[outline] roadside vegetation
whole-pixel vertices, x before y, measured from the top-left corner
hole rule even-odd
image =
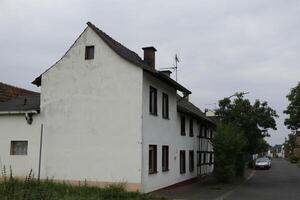
[[[215,165],[214,176],[220,181],[225,182],[229,182],[235,178],[233,177],[240,177],[244,175],[245,165],[249,164],[251,167],[253,163],[252,156],[254,154],[258,154],[267,151],[269,145],[267,143],[264,139],[264,137],[269,136],[268,131],[270,129],[276,130],[276,124],[275,120],[278,116],[275,110],[268,106],[268,102],[262,102],[258,100],[251,104],[250,100],[244,98],[245,93],[236,93],[235,95],[223,99],[219,101],[219,109],[216,110],[216,114],[220,122],[217,129],[217,136],[213,139],[213,143],[215,154]],[[233,100],[230,98],[234,97]]]
[[[9,176],[6,175],[5,167],[2,173],[2,179],[0,183],[0,199],[3,200],[110,200],[114,199],[119,200],[157,200],[159,199],[146,194],[142,194],[138,192],[127,192],[122,184],[116,185],[112,185],[108,187],[104,188],[92,187],[88,187],[85,183],[81,186],[74,186],[66,184],[61,184],[55,183],[51,180],[45,180],[41,181],[34,178],[31,171],[24,181],[13,178],[11,170]]]
[[[237,168],[242,167],[237,163],[242,155],[243,157],[243,149],[246,144],[246,139],[242,130],[231,124],[220,124],[217,129],[217,133],[218,133],[215,137],[213,141],[215,159],[214,176],[218,182],[226,183],[233,182],[235,177],[240,169]]]
[[[285,151],[287,152],[288,160],[292,163],[296,163],[300,162],[300,158],[295,155],[295,148],[299,147],[297,143],[296,142],[296,137],[298,133],[299,135],[300,123],[300,81],[295,87],[291,88],[290,93],[286,96],[289,102],[289,103],[284,113],[288,115],[289,116],[285,119],[284,123],[287,128],[291,130],[291,132],[286,139],[285,144]]]

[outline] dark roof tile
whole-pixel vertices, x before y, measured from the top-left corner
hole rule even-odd
[[[181,85],[177,82],[164,74],[158,71],[151,67],[138,56],[138,54],[133,51],[132,51],[121,44],[112,38],[93,24],[91,22],[87,22],[88,27],[89,27],[116,53],[121,57],[126,60],[142,68],[157,78],[172,86],[173,87],[178,90],[188,94],[191,94],[191,92],[183,86]],[[35,79],[32,83],[37,85],[38,86],[42,85],[41,84],[41,76],[43,75],[41,75]]]
[[[182,100],[182,97],[178,95],[177,96],[178,101],[177,106],[178,112],[181,112],[186,114],[191,115],[198,119],[206,121],[212,124],[216,125],[216,122],[212,120],[208,117],[196,106],[184,98]]]
[[[34,95],[28,96],[18,96],[13,99],[10,100],[5,102],[1,102],[0,105],[0,112],[4,112],[23,111],[28,111],[32,110],[39,111],[40,109],[40,95],[38,94]]]
[[[0,82],[0,102],[4,102],[21,95],[26,95],[28,96],[33,95],[37,95],[38,93],[14,86]]]

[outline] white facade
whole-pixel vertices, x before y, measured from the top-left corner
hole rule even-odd
[[[188,162],[186,162],[186,173],[180,175],[179,164],[179,154],[180,150],[186,150],[186,161],[188,161],[188,154],[189,150],[195,151],[194,155],[194,159],[196,162],[197,136],[198,131],[196,120],[193,127],[194,127],[194,137],[189,137],[189,130],[188,123],[186,123],[186,129],[187,131],[186,136],[181,136],[180,117],[181,116],[177,111],[177,105],[176,90],[157,80],[146,73],[144,73],[143,92],[143,133],[142,131],[143,139],[143,157],[142,164],[143,168],[142,181],[143,191],[147,192],[159,189],[197,176],[196,167],[196,163],[195,161],[194,171],[190,174],[188,167]],[[148,165],[149,158],[148,157],[149,145],[157,145],[157,173],[149,174]],[[158,113],[157,116],[149,113],[149,89],[151,86],[157,89],[157,109]],[[164,172],[162,170],[162,145],[166,145],[169,146],[169,170]],[[169,98],[169,119],[162,119],[162,93],[168,94]]]
[[[43,176],[63,180],[80,180],[110,182],[126,182],[137,185],[141,183],[141,138],[142,76],[142,69],[135,66],[120,57],[107,46],[96,34],[93,30],[87,28],[76,41],[64,57],[42,76],[41,105],[41,116],[44,127],[44,143]],[[95,45],[95,58],[91,60],[84,60],[84,51],[86,45]]]
[[[34,115],[32,124],[30,126],[25,119],[25,114],[20,114],[18,115],[0,115],[0,165],[1,169],[6,168],[7,175],[9,175],[10,167],[12,168],[13,175],[18,177],[21,176],[28,175],[31,169],[36,176],[38,173],[39,160],[40,138],[41,126],[40,119],[39,115]],[[28,141],[28,146],[27,155],[11,155],[11,141]]]
[[[175,88],[121,57],[88,26],[63,57],[46,72],[42,74],[40,114],[34,117],[33,125],[29,125],[19,116],[12,115],[0,116],[0,124],[4,134],[0,134],[0,165],[12,165],[14,172],[19,176],[25,176],[31,168],[37,173],[41,128],[43,124],[43,134],[41,168],[41,178],[50,177],[58,181],[67,181],[74,183],[85,180],[89,183],[99,185],[123,182],[127,183],[128,189],[149,192],[187,180],[212,171],[212,164],[204,161],[204,165],[198,166],[199,153],[207,153],[212,151],[208,138],[199,138],[200,128],[203,124],[193,116],[178,112],[177,107],[177,92]],[[28,156],[9,156],[9,141],[14,140],[22,140],[28,138]],[[149,174],[149,145],[157,145],[157,173]],[[149,113],[149,90],[150,86],[157,88],[157,117]],[[162,173],[162,145],[169,145],[169,170]],[[162,93],[166,93],[169,98],[169,119],[162,119]],[[186,173],[180,173],[179,151],[185,150],[186,164]],[[95,47],[94,59],[85,60],[85,47],[91,45]],[[181,135],[181,115],[186,115],[186,136]],[[189,151],[194,151],[194,171],[189,171]],[[189,135],[189,119],[193,119],[193,137]]]

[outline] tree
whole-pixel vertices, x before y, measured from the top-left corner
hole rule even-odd
[[[219,101],[219,109],[217,109],[216,114],[221,122],[226,123],[231,123],[233,124],[242,130],[247,140],[247,143],[245,147],[245,153],[249,154],[253,154],[260,153],[263,138],[268,135],[268,130],[272,129],[276,130],[276,123],[275,118],[278,117],[277,112],[268,106],[267,102],[261,102],[257,99],[252,105],[248,99],[244,99],[244,93],[237,93],[233,96],[237,96],[233,101],[229,98],[225,98]]]
[[[217,133],[212,142],[214,149],[214,177],[220,182],[230,182],[235,176],[239,170],[239,164],[238,160],[243,153],[243,149],[246,144],[246,139],[241,129],[231,124],[223,124],[225,123],[217,125]]]
[[[284,113],[288,115],[288,118],[285,119],[284,123],[287,127],[289,129],[296,132],[299,130],[300,126],[300,81],[297,86],[291,89],[289,94],[286,96],[289,102],[289,104],[284,112]]]

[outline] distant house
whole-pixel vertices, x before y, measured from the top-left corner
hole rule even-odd
[[[155,67],[155,47],[144,47],[144,59],[140,58],[137,54],[120,44],[88,21],[86,28],[62,58],[32,82],[41,88],[41,94],[30,97],[18,97],[0,105],[0,166],[12,166],[15,176],[25,176],[30,169],[41,178],[53,177],[55,181],[63,181],[74,183],[86,180],[87,184],[101,186],[113,183],[123,182],[127,183],[127,189],[148,192],[202,176],[211,173],[213,169],[214,157],[211,141],[215,133],[215,122],[209,118],[198,108],[187,99],[192,92],[171,78],[169,71],[158,71]]]
[[[278,158],[284,158],[285,156],[284,145],[278,145],[278,144],[274,146],[273,149],[273,157]]]

